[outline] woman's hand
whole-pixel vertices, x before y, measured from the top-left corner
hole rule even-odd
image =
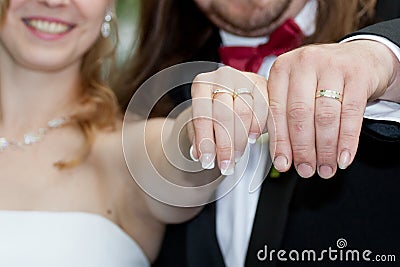
[[[241,72],[229,67],[222,67],[213,72],[198,75],[194,81],[192,87],[193,124],[189,135],[193,140],[193,145],[191,149],[191,154],[194,159],[199,159],[204,169],[210,169],[214,168],[215,158],[223,175],[231,175],[234,171],[235,161],[239,160],[245,150],[247,143],[255,143],[257,139],[265,128],[268,111],[267,100],[267,82],[265,78],[256,74]]]

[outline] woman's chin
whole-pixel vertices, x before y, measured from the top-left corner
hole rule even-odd
[[[66,65],[64,64],[56,64],[52,62],[26,62],[22,64],[19,65],[21,65],[27,69],[36,72],[56,72],[63,71],[66,67]]]

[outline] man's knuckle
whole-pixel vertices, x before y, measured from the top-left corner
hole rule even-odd
[[[352,141],[356,139],[358,139],[359,135],[358,131],[354,130],[349,130],[351,131],[342,131],[340,134],[340,136],[343,141],[344,142],[348,141]]]
[[[320,58],[323,53],[321,55],[321,50],[319,47],[313,46],[307,46],[298,50],[297,59],[300,64],[307,64],[320,61]]]
[[[342,116],[349,117],[357,117],[357,118],[362,114],[364,113],[364,105],[358,101],[353,100],[353,101],[348,102],[342,106]]]
[[[321,159],[329,159],[336,158],[336,151],[334,147],[327,145],[323,146],[319,146],[317,150],[317,152],[320,160]]]
[[[340,116],[338,112],[335,112],[335,110],[331,108],[324,108],[326,109],[319,110],[315,115],[315,120],[316,126],[321,127],[330,127],[340,120],[339,119]]]
[[[311,113],[312,113],[313,109],[305,103],[303,102],[297,102],[290,104],[288,108],[288,115],[289,119],[300,122],[305,120],[305,119],[309,118]]]
[[[296,157],[297,158],[306,158],[308,154],[309,155],[311,150],[311,146],[308,144],[292,144],[292,149],[293,153]]]
[[[281,55],[283,56],[278,57],[273,64],[271,68],[271,73],[277,74],[286,73],[288,70],[290,65],[288,64],[287,63],[286,55]]]

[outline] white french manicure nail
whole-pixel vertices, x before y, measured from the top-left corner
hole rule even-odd
[[[235,163],[238,163],[240,160],[242,156],[242,153],[238,151],[233,152],[235,153]]]
[[[190,146],[189,153],[190,156],[193,161],[198,162],[199,160],[194,157],[193,152],[193,148],[194,150],[193,146],[194,145]]]
[[[250,133],[248,137],[248,143],[253,144],[255,144],[259,136],[259,135],[254,133]]]
[[[226,176],[233,175],[234,173],[234,167],[231,163],[231,161],[227,160],[223,161],[221,161],[221,174]]]
[[[214,159],[214,155],[210,153],[205,153],[201,155],[201,161],[203,170],[204,169],[213,169],[215,166]]]

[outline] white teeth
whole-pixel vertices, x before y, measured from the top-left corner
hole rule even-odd
[[[29,20],[28,22],[30,26],[34,27],[37,30],[45,33],[56,34],[60,34],[65,32],[69,30],[69,27],[66,25],[61,23],[45,21],[41,20]]]

